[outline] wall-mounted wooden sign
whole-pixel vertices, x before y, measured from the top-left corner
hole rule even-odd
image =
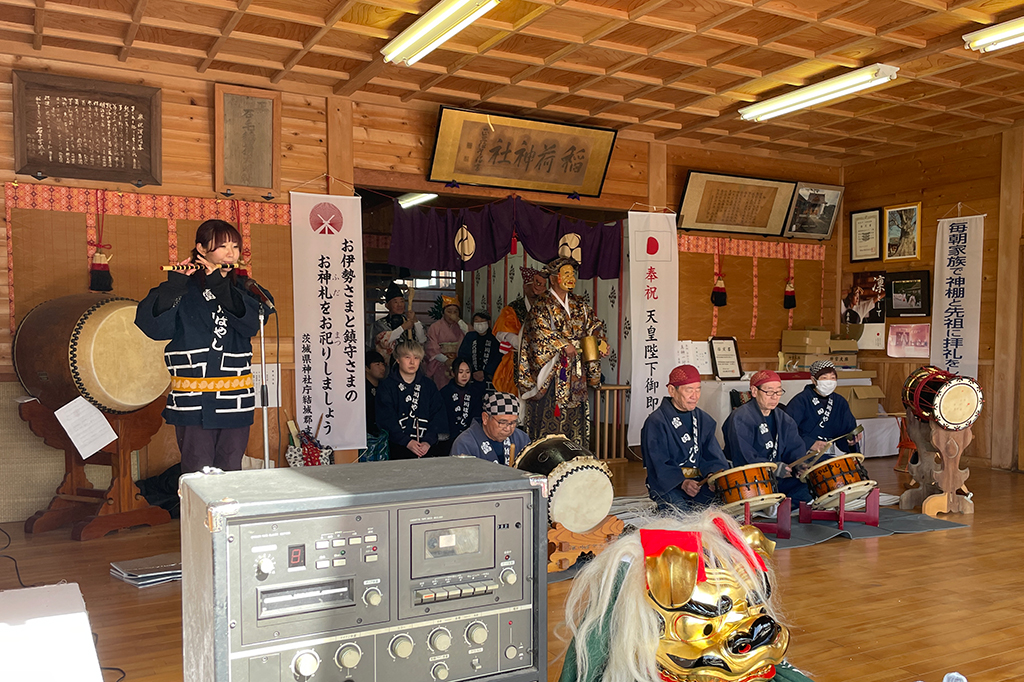
[[[617,133],[612,129],[564,124],[441,106],[436,142],[429,180],[439,182],[454,181],[467,184],[567,194],[575,192],[583,196],[599,197]]]
[[[129,183],[138,185],[161,184],[161,96],[158,88],[33,72],[15,71],[13,75],[15,173]]]
[[[280,185],[280,169],[281,161],[280,144],[282,108],[281,93],[245,87],[216,84],[214,104],[215,113],[215,189],[219,192],[243,189],[278,193]]]

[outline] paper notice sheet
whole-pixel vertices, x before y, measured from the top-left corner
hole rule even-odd
[[[116,434],[102,412],[84,398],[80,396],[57,410],[54,414],[70,438],[82,457],[86,459],[94,454],[117,438]]]

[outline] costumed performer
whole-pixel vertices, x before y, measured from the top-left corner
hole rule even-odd
[[[806,449],[795,422],[778,404],[784,392],[779,374],[770,370],[760,370],[749,379],[753,399],[735,409],[723,423],[726,455],[736,467],[758,463],[784,463],[778,474],[778,491],[797,501],[811,502],[813,498],[806,484],[793,476],[788,464],[806,455]]]
[[[167,423],[174,426],[183,473],[200,471],[206,465],[225,470],[240,470],[256,403],[251,367],[252,355],[251,337],[259,332],[259,312],[262,305],[265,315],[272,313],[247,288],[259,286],[233,269],[226,272],[219,266],[238,263],[242,238],[233,226],[223,220],[207,220],[198,227],[192,254],[178,265],[195,266],[194,272],[169,271],[165,282],[154,288],[138,306],[135,324],[151,339],[169,341],[165,349],[165,362],[172,376],[170,392],[162,415]]]
[[[495,371],[501,359],[500,344],[491,331],[491,316],[487,313],[482,311],[474,314],[473,319],[473,330],[466,334],[459,349],[458,356],[467,359],[471,364],[473,380],[485,383],[488,390],[493,389],[492,382]]]
[[[427,342],[426,333],[421,322],[417,320],[414,310],[406,312],[406,303],[403,292],[397,283],[392,280],[385,292],[385,304],[388,314],[375,321],[367,338],[367,350],[377,350],[392,366],[396,363],[392,355],[397,344],[403,341],[416,341],[421,345]]]
[[[515,369],[518,353],[521,347],[522,333],[528,313],[537,297],[545,292],[547,287],[547,278],[538,270],[520,265],[520,271],[523,281],[523,295],[517,298],[503,308],[494,324],[494,334],[500,344],[499,348],[502,356],[493,378],[494,390],[518,395],[519,391],[515,379]]]
[[[529,436],[523,431],[517,428],[518,421],[519,401],[518,397],[507,393],[493,392],[488,394],[484,401],[484,408],[478,419],[474,419],[472,425],[455,440],[451,450],[452,455],[470,455],[500,464],[509,465],[512,458],[523,451],[530,441]]]
[[[587,386],[600,387],[601,375],[600,362],[584,362],[580,352],[583,339],[588,336],[597,337],[603,358],[608,351],[603,322],[597,318],[591,306],[571,292],[576,284],[576,260],[561,256],[547,265],[544,272],[548,277],[550,289],[536,298],[527,318],[517,365],[516,379],[522,398],[533,401],[528,406],[525,425],[532,441],[549,434],[562,434],[582,447],[589,447],[589,408]]]
[[[812,384],[808,385],[786,405],[785,410],[796,423],[807,452],[829,450],[834,454],[836,446],[845,453],[860,452],[859,444],[864,433],[857,434],[853,439],[837,441],[830,445],[826,442],[849,433],[856,428],[857,422],[845,398],[834,392],[838,383],[836,368],[830,360],[815,361],[811,366]]]
[[[442,296],[442,318],[432,323],[427,331],[427,339],[425,347],[424,373],[434,381],[438,389],[442,389],[449,383],[451,362],[456,358],[468,328],[461,318],[461,306],[458,297]]]
[[[388,435],[378,425],[376,415],[376,397],[379,384],[388,374],[387,365],[383,357],[377,351],[370,351],[365,354],[365,364],[367,447],[358,454],[358,461],[377,461],[389,459],[388,446]]]
[[[708,486],[699,484],[702,478],[730,467],[715,435],[717,425],[712,417],[697,407],[701,389],[699,371],[693,365],[680,365],[671,371],[668,383],[669,397],[663,399],[661,405],[647,417],[641,432],[641,450],[647,474],[646,484],[651,498],[662,512],[672,506],[684,511],[695,510],[713,503],[715,496]]]
[[[424,352],[422,346],[417,341],[404,341],[395,348],[396,367],[378,386],[376,401],[377,423],[388,433],[390,459],[414,459],[427,456],[442,456],[441,450],[436,446],[442,434],[447,435],[446,415],[434,382],[418,371]]]
[[[446,411],[449,437],[447,450],[450,450],[452,442],[470,427],[475,418],[479,416],[483,410],[485,387],[483,383],[473,380],[469,362],[464,358],[456,358],[451,365],[452,380],[440,392],[440,397]]]
[[[575,577],[566,604],[565,621],[573,637],[566,652],[559,682],[753,682],[757,680],[808,680],[783,661],[791,636],[777,615],[776,585],[769,559],[776,545],[753,526],[742,526],[713,507],[701,513],[667,517],[639,524],[641,528],[616,540],[585,565]]]

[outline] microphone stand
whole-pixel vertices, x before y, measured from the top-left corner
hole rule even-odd
[[[265,305],[260,301],[259,310],[260,344],[261,356],[260,360],[261,372],[261,394],[263,441],[264,469],[269,469],[270,465],[269,446],[269,395],[264,333],[265,319]]]

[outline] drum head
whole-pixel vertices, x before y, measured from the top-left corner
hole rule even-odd
[[[714,489],[715,487],[714,483],[720,478],[727,475],[750,469],[761,469],[765,468],[774,469],[778,466],[774,463],[768,462],[762,463],[755,463],[729,469],[716,473],[708,478],[708,485]]]
[[[546,476],[551,474],[559,465],[580,456],[592,456],[590,452],[582,448],[562,434],[551,434],[528,444],[517,457],[514,468]]]
[[[825,468],[832,464],[844,459],[855,460],[862,463],[864,459],[864,455],[860,453],[848,453],[826,459],[820,462],[807,470],[800,475],[800,480],[805,482],[811,473],[819,469]]]
[[[846,503],[865,497],[877,486],[877,482],[872,480],[865,480],[838,488],[816,499],[811,506],[815,509],[829,509],[838,507],[841,493],[845,494],[845,499]]]
[[[720,509],[724,513],[735,516],[744,516],[744,504],[749,502],[751,513],[769,508],[783,500],[787,495],[780,493],[769,494],[721,505]]]
[[[938,391],[935,400],[935,421],[944,428],[950,430],[961,430],[973,424],[981,412],[982,399],[980,389],[972,380],[963,377],[951,381]]]
[[[589,457],[574,459],[561,465],[549,477],[549,521],[559,523],[568,530],[575,533],[583,533],[597,526],[607,515],[611,507],[614,495],[610,476],[604,463]]]

